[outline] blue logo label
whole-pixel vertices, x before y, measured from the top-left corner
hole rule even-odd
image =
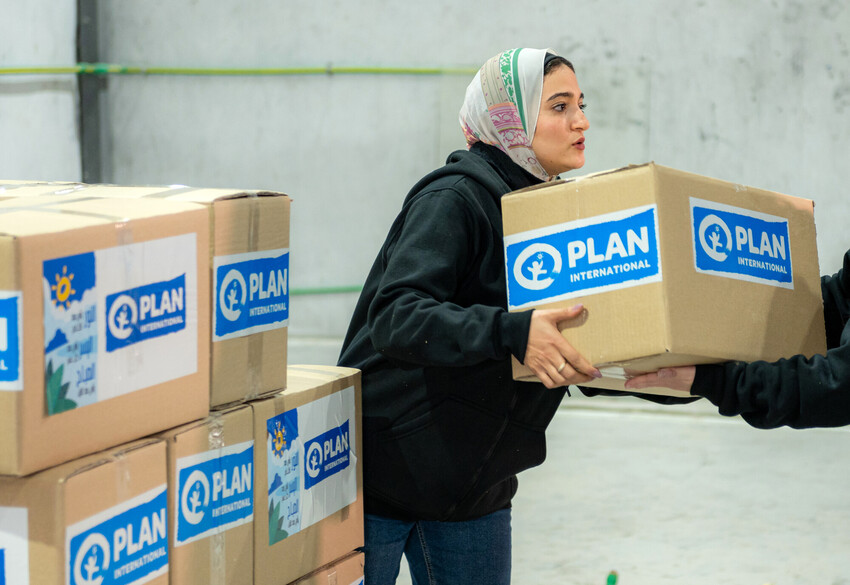
[[[149,339],[166,335],[184,329],[186,325],[185,294],[185,274],[169,281],[157,282],[107,296],[106,303],[107,330],[106,335],[107,340],[106,347],[109,352]]]
[[[215,276],[215,310],[214,339],[219,340],[277,328],[285,325],[288,319],[288,279],[289,253],[278,250],[272,255],[267,251],[216,259]],[[233,262],[227,262],[230,259],[240,259]],[[218,261],[226,262],[219,266]]]
[[[19,389],[17,384],[20,380],[20,341],[19,337],[21,300],[20,295],[14,294],[7,298],[0,297],[0,385],[0,389],[7,387],[11,389]]]
[[[178,477],[179,486],[178,490],[176,544],[181,545],[220,532],[222,528],[235,526],[253,519],[253,442],[223,449],[224,453],[193,465],[179,468]]]
[[[144,502],[114,516],[89,529],[71,537],[69,545],[69,585],[122,585],[134,583],[158,573],[163,574],[167,571],[168,561],[166,491],[163,486],[159,494]]]
[[[0,548],[0,585],[6,585],[6,580],[5,559],[5,549]]]
[[[506,251],[506,266],[509,308],[519,308],[599,292],[659,281],[661,276],[656,213],[656,206],[646,206],[505,237]]]
[[[335,474],[347,468],[350,464],[349,433],[349,421],[346,420],[344,424],[329,430],[309,441],[304,445],[305,479],[305,489],[308,489]]]
[[[793,288],[793,275],[790,248],[788,223],[787,219],[716,203],[691,198],[691,209],[696,271],[737,279],[763,283],[786,288]]]

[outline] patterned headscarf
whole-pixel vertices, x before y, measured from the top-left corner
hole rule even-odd
[[[547,53],[556,53],[552,50],[519,48],[503,52],[487,61],[478,72],[467,88],[464,102],[460,110],[459,119],[468,147],[479,141],[497,147],[510,156],[512,160],[528,172],[544,181],[552,179],[538,161],[531,147],[536,127],[542,95],[544,61]]]

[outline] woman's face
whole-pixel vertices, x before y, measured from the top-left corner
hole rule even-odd
[[[584,153],[585,145],[584,133],[589,127],[589,122],[583,112],[583,95],[580,90],[575,74],[569,67],[562,65],[544,77],[542,101],[533,140],[531,146],[541,166],[551,176],[582,167],[585,161]]]

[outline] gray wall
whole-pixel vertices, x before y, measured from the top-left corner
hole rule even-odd
[[[72,75],[0,75],[0,179],[78,180],[81,172],[77,115],[77,82]],[[76,0],[0,0],[0,20],[3,26],[0,35],[0,68],[41,66],[46,67],[66,66],[75,64]]]
[[[584,173],[649,161],[721,179],[814,199],[822,273],[835,272],[850,241],[850,198],[845,196],[842,160],[850,151],[850,10],[845,2],[659,0],[555,3],[529,0],[518,10],[515,2],[412,2],[320,0],[316,2],[205,0],[111,0],[100,3],[101,60],[128,65],[223,67],[368,66],[475,67],[494,54],[514,46],[553,47],[575,62],[591,120]],[[285,191],[294,197],[292,221],[292,288],[360,285],[408,187],[464,143],[455,119],[469,76],[316,75],[275,77],[109,76],[102,100],[105,181],[119,183],[265,188]],[[0,178],[79,179],[80,167],[77,145],[73,78],[0,78]],[[73,63],[74,3],[67,0],[0,0],[1,12],[22,23],[11,42],[0,40],[0,65]],[[356,298],[354,294],[294,296],[292,306],[290,355],[294,361],[333,362]]]

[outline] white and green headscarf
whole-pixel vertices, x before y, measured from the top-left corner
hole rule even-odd
[[[478,141],[497,147],[510,156],[512,160],[533,175],[545,181],[552,179],[538,161],[531,147],[541,103],[543,80],[544,61],[547,53],[556,53],[552,50],[519,48],[503,52],[487,61],[481,68],[467,88],[464,102],[460,111],[459,118],[468,147]]]

